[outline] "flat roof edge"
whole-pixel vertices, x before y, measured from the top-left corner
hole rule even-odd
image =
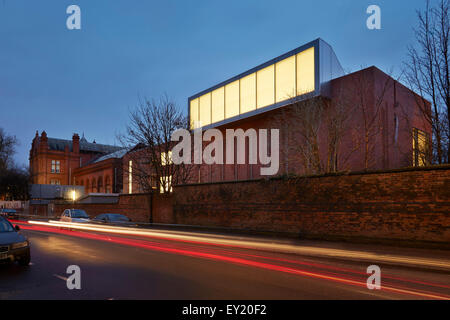
[[[209,88],[195,94],[189,97],[188,100],[189,101],[193,100],[207,93],[233,82],[246,76],[262,69],[284,59],[303,51],[312,47],[318,47],[321,40],[329,46],[329,44],[324,41],[320,38],[314,40],[300,46],[283,54],[261,64],[248,70],[219,83]]]

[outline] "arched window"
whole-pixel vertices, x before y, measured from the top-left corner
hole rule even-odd
[[[98,179],[97,186],[97,191],[98,193],[102,193],[103,191],[103,177],[99,177]]]

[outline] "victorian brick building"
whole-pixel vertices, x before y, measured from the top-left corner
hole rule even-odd
[[[91,192],[96,193],[120,193],[122,190],[122,172],[121,159],[124,153],[123,148],[115,146],[100,144],[95,142],[88,142],[84,137],[80,138],[78,134],[74,134],[71,140],[66,140],[47,137],[46,131],[43,131],[41,135],[37,132],[32,142],[32,146],[30,152],[30,174],[31,184],[56,185],[76,185],[85,187],[85,193]]]

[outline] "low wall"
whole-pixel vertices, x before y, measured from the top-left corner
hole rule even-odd
[[[305,238],[332,239],[368,238],[416,241],[429,241],[450,244],[450,166],[437,167],[380,172],[330,175],[295,178],[277,178],[273,179],[176,186],[172,196],[154,195],[152,203],[153,222],[158,223],[192,225],[284,233],[288,233]],[[130,217],[135,222],[150,222],[149,194],[120,195],[118,204],[54,204],[54,213],[60,215],[64,209],[72,207],[86,210],[91,217],[101,213],[122,213]],[[45,212],[45,208],[39,208],[39,212]],[[30,205],[30,212],[34,209]]]
[[[188,185],[176,187],[174,191],[173,222],[179,224],[199,225],[293,233],[306,238],[345,238],[358,237],[446,242],[450,242],[450,166],[430,168],[368,173],[355,173],[344,175],[334,175],[224,183]]]
[[[134,221],[147,223],[150,222],[150,211],[149,207],[150,199],[150,194],[123,194],[118,197],[118,203],[107,203],[103,204],[99,203],[92,203],[84,204],[67,202],[61,201],[50,204],[50,212],[52,212],[51,207],[53,205],[53,215],[59,217],[64,210],[69,208],[82,209],[86,211],[91,218],[92,218],[101,213],[117,213],[126,215]],[[152,203],[153,203],[153,222],[158,223],[173,223],[172,212],[172,196],[162,195],[154,195]],[[47,205],[35,205],[30,207],[30,212],[34,212],[43,216],[47,215]]]

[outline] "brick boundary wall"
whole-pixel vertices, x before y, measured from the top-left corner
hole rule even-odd
[[[121,194],[117,203],[109,203],[105,204],[99,203],[93,203],[83,204],[60,201],[54,203],[54,215],[59,217],[65,209],[73,208],[85,210],[91,218],[92,218],[101,213],[115,213],[124,214],[134,221],[139,222],[149,222],[149,194]]]
[[[199,184],[176,186],[172,196],[154,195],[152,203],[153,221],[157,223],[191,225],[237,229],[264,232],[284,233],[298,237],[313,239],[378,239],[434,242],[449,245],[450,241],[450,166],[427,167],[396,170],[301,177],[283,177],[257,180]],[[120,195],[118,204],[82,204],[56,203],[54,209],[55,215],[60,215],[64,209],[73,207],[86,210],[91,217],[101,213],[113,212],[126,214],[135,222],[149,222],[149,194]],[[43,212],[45,208],[38,208]]]
[[[263,231],[284,232],[295,234],[303,238],[371,238],[416,241],[450,242],[450,166],[440,166],[427,168],[394,170],[382,172],[356,173],[303,177],[298,177],[210,184],[187,185],[175,187],[174,193],[173,222],[179,224],[210,226]]]
[[[65,209],[72,208],[85,210],[91,218],[92,218],[101,213],[117,213],[126,215],[133,221],[146,223],[150,222],[150,217],[149,202],[150,204],[149,194],[141,193],[143,194],[121,194],[117,203],[109,203],[105,204],[99,203],[83,204],[59,201],[54,202],[53,212],[54,216],[59,217]],[[169,224],[173,223],[172,216],[172,209],[173,195],[158,195],[153,198],[152,204],[153,218],[155,223],[160,223]],[[47,216],[47,206],[41,205],[37,214],[39,215]],[[31,208],[30,212],[33,212],[34,208]]]

